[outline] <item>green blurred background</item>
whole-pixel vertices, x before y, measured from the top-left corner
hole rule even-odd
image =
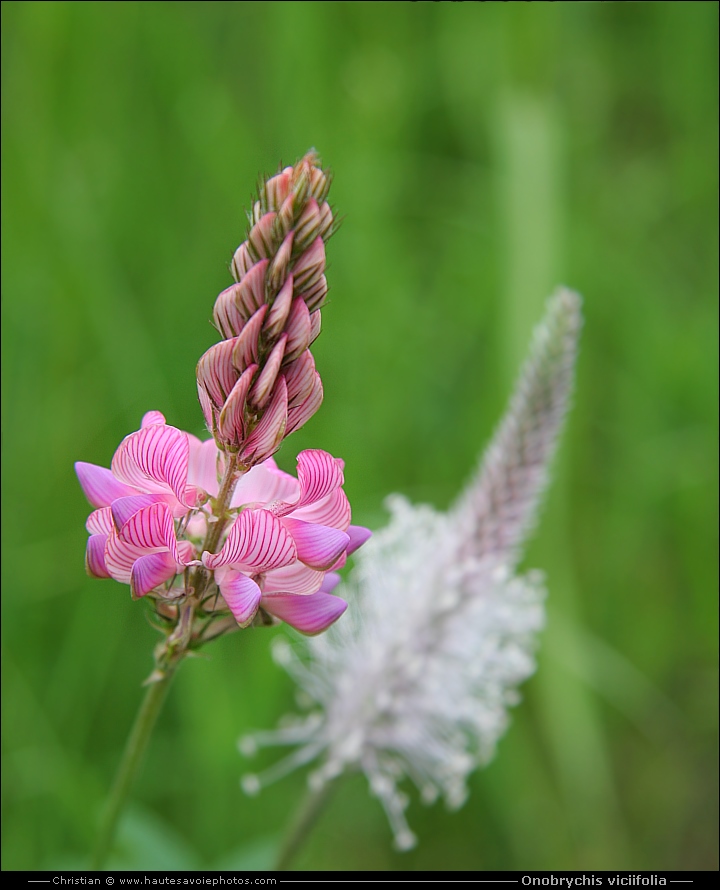
[[[72,470],[75,459],[104,464],[147,409],[161,409],[173,425],[201,433],[194,364],[216,337],[208,321],[216,294],[231,282],[227,263],[241,239],[255,178],[315,146],[336,175],[331,197],[346,221],[329,246],[331,296],[314,351],[327,393],[322,411],[286,443],[278,459],[289,470],[302,447],[321,447],[343,457],[355,521],[378,528],[384,522],[383,499],[392,490],[445,508],[458,492],[498,419],[546,296],[561,281],[584,294],[586,319],[575,404],[541,525],[525,561],[548,572],[550,596],[538,667],[492,764],[472,777],[470,801],[457,813],[413,803],[407,815],[421,842],[410,854],[393,853],[386,818],[359,775],[339,789],[298,861],[298,867],[324,869],[716,869],[716,382],[717,92],[715,3],[3,2],[3,639],[3,867],[8,870],[81,866],[151,666],[154,632],[124,586],[84,577],[87,505]],[[249,800],[238,787],[241,773],[272,763],[280,752],[267,751],[248,764],[236,751],[236,739],[250,728],[268,728],[295,706],[293,684],[269,656],[270,631],[250,631],[217,641],[204,659],[184,664],[170,695],[123,827],[114,865],[136,868],[264,868],[306,786],[299,772]]]

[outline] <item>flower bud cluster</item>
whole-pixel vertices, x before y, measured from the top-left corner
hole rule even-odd
[[[224,339],[204,353],[197,367],[198,393],[207,424],[221,450],[237,454],[240,467],[249,468],[273,455],[285,437],[300,427],[319,409],[324,393],[309,347],[321,331],[321,307],[328,291],[325,274],[325,243],[335,229],[333,214],[326,200],[330,185],[329,175],[321,169],[316,154],[311,151],[293,167],[288,167],[261,184],[251,214],[249,235],[236,251],[231,266],[236,282],[217,296],[213,314],[214,323]]]

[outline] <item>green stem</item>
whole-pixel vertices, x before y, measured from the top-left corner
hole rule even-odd
[[[309,791],[299,808],[282,845],[275,868],[277,870],[287,870],[290,863],[311,832],[320,814],[330,798],[338,783],[338,779],[325,782],[319,789]]]
[[[163,678],[151,684],[148,688],[127,741],[125,749],[103,817],[100,832],[91,865],[92,870],[102,869],[113,842],[119,818],[139,769],[157,718],[161,709],[175,670],[174,666],[168,668]]]

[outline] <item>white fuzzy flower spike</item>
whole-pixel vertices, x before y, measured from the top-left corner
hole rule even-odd
[[[310,776],[311,787],[319,788],[342,773],[359,767],[367,775],[372,793],[381,801],[391,824],[397,849],[408,849],[416,843],[404,817],[407,799],[399,787],[405,778],[411,779],[427,804],[442,796],[449,807],[459,807],[465,801],[467,776],[478,766],[488,762],[508,723],[507,708],[519,702],[517,687],[533,673],[535,640],[544,623],[544,589],[539,574],[513,575],[523,540],[534,518],[570,398],[581,317],[579,296],[561,289],[550,301],[509,406],[475,477],[449,512],[443,514],[427,506],[414,506],[399,496],[390,497],[391,522],[360,551],[348,583],[350,607],[344,620],[322,636],[305,641],[300,653],[278,638],[275,655],[317,706],[312,713],[275,731],[253,735],[253,745],[296,744],[295,752],[261,775],[245,777],[244,786],[254,790],[297,766],[318,758],[321,764]]]

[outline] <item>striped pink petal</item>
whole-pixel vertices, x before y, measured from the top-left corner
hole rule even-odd
[[[222,466],[221,455],[213,438],[203,442],[195,436],[188,434],[189,448],[189,459],[188,482],[198,487],[213,497],[217,496],[219,489],[219,478],[221,474]]]
[[[311,392],[303,402],[295,407],[289,408],[288,413],[288,420],[286,428],[286,436],[290,434],[301,427],[316,413],[323,401],[323,388],[320,376],[316,372],[314,375]]]
[[[274,338],[282,331],[287,320],[293,300],[293,276],[289,275],[285,282],[275,298],[268,314],[265,326],[265,332],[269,338]]]
[[[263,583],[263,592],[268,593],[284,593],[296,595],[309,595],[318,591],[323,583],[324,573],[310,568],[299,562],[295,562],[291,565],[268,572]]]
[[[269,458],[251,469],[240,479],[233,496],[231,507],[237,507],[245,505],[264,506],[274,501],[292,501],[299,497],[299,484],[296,479],[278,468],[273,458]]]
[[[234,284],[220,293],[216,299],[213,311],[213,318],[215,325],[223,336],[228,339],[238,335],[246,322],[247,316],[238,307],[238,285]]]
[[[268,265],[268,259],[260,259],[242,278],[240,282],[236,287],[237,301],[238,308],[241,313],[245,313],[248,318],[258,310],[265,303],[265,272]]]
[[[303,403],[312,392],[314,387],[314,381],[317,374],[313,357],[310,351],[306,350],[296,359],[285,367],[283,371],[288,389],[288,403],[290,409]]]
[[[259,340],[268,306],[264,304],[257,310],[242,328],[235,340],[232,355],[232,360],[237,372],[242,373],[251,363],[257,363],[259,355]]]
[[[287,419],[287,389],[284,378],[281,374],[276,382],[270,403],[266,409],[261,420],[248,438],[241,452],[241,460],[248,462],[259,462],[272,455],[279,447],[283,440]]]
[[[121,540],[144,550],[163,549],[169,550],[175,563],[180,562],[180,555],[178,551],[174,523],[168,506],[164,503],[155,503],[134,512],[122,525],[118,531],[118,535]]]
[[[146,427],[126,437],[117,450],[112,461],[112,472],[121,481],[136,488],[141,492],[148,493],[172,491],[180,502],[187,504],[186,493],[189,459],[189,447],[187,434],[171,426],[156,424]]]
[[[109,535],[115,528],[113,520],[111,507],[105,507],[94,511],[90,514],[86,522],[86,529],[91,534]]]
[[[284,518],[283,523],[290,532],[295,542],[298,559],[307,566],[319,570],[328,570],[345,551],[350,543],[350,537],[344,532],[330,527],[289,518]]]
[[[325,246],[321,237],[317,237],[311,245],[301,256],[294,267],[295,287],[296,292],[302,292],[315,286],[325,268]]]
[[[146,555],[141,557],[134,562],[131,571],[130,585],[133,598],[140,598],[177,574],[177,564],[169,552],[165,551]]]
[[[112,578],[123,583],[129,584],[131,580],[132,567],[137,560],[143,556],[148,555],[147,549],[122,540],[117,533],[115,531],[107,537],[104,554],[105,565]]]
[[[198,379],[197,384],[198,396],[208,431],[212,432],[216,429],[218,410],[214,405],[204,385]]]
[[[341,487],[344,481],[343,472],[343,462],[324,451],[315,449],[302,451],[297,458],[297,473],[301,488],[301,497],[295,507],[299,508],[309,504],[313,504]]]
[[[341,488],[337,488],[328,495],[316,502],[297,509],[291,509],[292,518],[324,525],[344,531],[349,527],[351,516],[351,508],[347,497]]]
[[[267,358],[264,366],[252,390],[251,403],[261,409],[265,406],[273,390],[284,356],[287,340],[287,335],[283,334],[275,345]]]
[[[262,596],[261,606],[270,614],[282,620],[304,634],[313,635],[324,631],[342,615],[347,607],[347,603],[339,597],[319,592],[310,596],[302,597],[287,595]]]
[[[127,521],[138,511],[155,503],[166,502],[161,495],[151,495],[134,495],[127,497],[116,499],[110,508],[114,525],[119,532]]]
[[[238,379],[239,375],[233,364],[232,356],[235,343],[234,339],[222,341],[210,347],[199,360],[196,373],[199,388],[203,387],[213,405],[219,409],[224,405],[225,401]]]
[[[219,583],[221,593],[231,612],[240,626],[245,627],[251,622],[256,612],[262,596],[259,586],[251,578],[237,571],[229,570]]]
[[[245,423],[244,417],[248,391],[251,385],[258,367],[256,364],[251,364],[243,373],[237,381],[230,393],[220,413],[218,424],[218,435],[225,443],[239,445],[244,441]]]
[[[85,558],[85,565],[87,574],[95,578],[110,578],[111,576],[105,563],[104,553],[108,535],[104,534],[93,534],[88,539]]]
[[[253,261],[249,254],[246,241],[242,243],[235,253],[231,265],[232,273],[238,283],[242,279],[253,266]]]
[[[75,465],[75,470],[82,489],[89,502],[95,507],[105,507],[110,505],[115,498],[136,494],[136,490],[118,480],[109,469],[89,463],[77,461]]]
[[[309,310],[302,299],[298,297],[293,302],[285,328],[288,338],[285,352],[287,361],[291,361],[299,356],[310,345],[312,326]]]
[[[261,572],[290,564],[296,560],[296,548],[291,535],[273,514],[263,509],[242,511],[233,524],[221,550],[216,554],[205,551],[202,556],[202,562],[207,568],[212,569],[231,564]]]

